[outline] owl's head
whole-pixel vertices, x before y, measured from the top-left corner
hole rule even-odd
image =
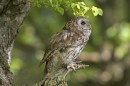
[[[77,30],[83,31],[87,30],[91,30],[91,26],[88,19],[84,17],[80,16],[79,16],[75,18],[70,21],[65,25],[64,29],[72,30],[76,31]]]

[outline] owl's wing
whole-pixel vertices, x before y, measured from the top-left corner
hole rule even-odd
[[[57,33],[53,36],[51,37],[49,46],[48,46],[47,50],[46,50],[43,58],[39,65],[39,66],[43,64],[44,62],[49,60],[55,53],[59,52],[59,50],[61,50],[63,48],[71,45],[70,41],[70,37],[66,37],[70,34],[70,31],[66,30],[61,30],[61,31]]]

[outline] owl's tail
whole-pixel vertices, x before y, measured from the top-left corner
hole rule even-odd
[[[48,66],[47,68],[48,64],[48,62],[47,60],[44,68],[44,74],[45,76],[48,72]],[[42,62],[39,63],[39,67],[45,62],[40,61]]]
[[[48,67],[49,61],[46,61],[45,67],[44,70],[44,75],[48,74],[49,72],[49,68]]]
[[[44,68],[44,75],[48,74],[48,72],[49,74],[51,70],[51,66],[52,64],[50,60],[48,62],[47,60]],[[41,61],[39,65],[39,67],[45,62],[43,62]]]

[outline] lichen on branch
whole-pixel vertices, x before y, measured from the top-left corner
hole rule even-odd
[[[68,69],[64,67],[61,68],[50,73],[46,75],[45,76],[43,80],[42,80],[38,83],[37,83],[34,85],[32,86],[68,86],[67,81],[66,83],[65,78],[70,72],[74,71],[74,70],[70,68]],[[88,67],[89,65],[78,64],[75,71],[81,69]]]

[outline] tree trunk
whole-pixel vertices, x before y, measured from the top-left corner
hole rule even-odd
[[[11,55],[11,51],[13,47],[13,44],[18,33],[18,31],[24,19],[28,13],[30,9],[31,5],[31,2],[24,0],[0,0],[0,86],[14,86],[14,83],[13,76],[10,70]]]

